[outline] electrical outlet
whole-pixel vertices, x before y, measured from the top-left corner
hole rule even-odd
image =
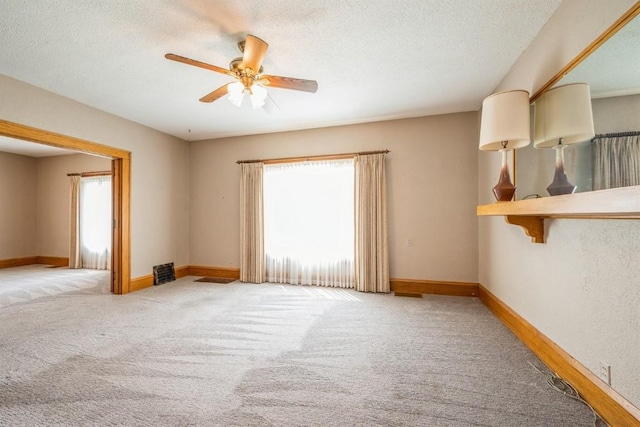
[[[407,242],[407,246],[413,246],[413,241],[412,239],[408,239]]]
[[[601,361],[600,362],[600,376],[601,380],[605,382],[606,384],[611,385],[611,367],[608,363]]]

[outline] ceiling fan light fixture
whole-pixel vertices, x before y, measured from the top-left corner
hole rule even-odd
[[[227,69],[178,55],[171,53],[164,54],[166,59],[209,70],[235,78],[237,82],[227,83],[200,98],[199,102],[210,103],[222,98],[227,94],[230,102],[237,107],[241,107],[243,102],[245,92],[249,92],[250,101],[254,109],[266,107],[272,110],[278,109],[274,102],[269,96],[265,87],[285,89],[314,93],[318,90],[318,85],[316,81],[281,76],[265,75],[262,63],[268,47],[267,43],[259,38],[249,34],[246,39],[238,44],[243,56],[232,60]]]
[[[244,88],[243,84],[238,81],[230,84],[227,87],[227,91],[229,95],[228,99],[234,106],[240,107],[242,103],[244,95]]]
[[[250,98],[253,109],[258,109],[263,107],[265,103],[267,95],[267,90],[263,87],[259,85],[254,83],[250,89]]]

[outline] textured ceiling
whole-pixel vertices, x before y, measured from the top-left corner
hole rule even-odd
[[[478,110],[484,97],[490,94],[560,4],[561,0],[270,0],[214,1],[192,0],[2,0],[0,47],[2,54],[0,73],[183,139],[195,140],[456,112]],[[230,60],[240,55],[236,44],[248,33],[260,37],[270,44],[263,66],[268,74],[317,80],[320,89],[314,94],[271,88],[269,94],[282,111],[274,116],[246,105],[239,109],[224,99],[206,105],[197,99],[231,80],[228,76],[166,60],[164,54],[170,52],[226,68]]]
[[[560,80],[557,85],[562,85],[571,83],[586,82],[590,84],[592,98],[602,98],[607,97],[640,94],[640,16],[637,16],[617,33],[591,54],[567,75]]]

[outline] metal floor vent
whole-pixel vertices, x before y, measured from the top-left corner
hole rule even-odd
[[[175,281],[175,277],[174,262],[158,265],[153,267],[154,285],[158,285],[173,281]]]

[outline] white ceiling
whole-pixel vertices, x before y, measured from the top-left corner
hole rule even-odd
[[[628,23],[601,46],[586,58],[566,76],[561,79],[557,85],[561,85],[582,82],[589,82],[592,98],[600,98],[640,94],[640,15]]]
[[[490,94],[561,3],[561,0],[336,0],[82,0],[3,0],[0,18],[0,73],[183,139],[195,140],[457,112],[479,110],[483,98]],[[248,32],[262,38],[270,45],[263,64],[266,74],[317,80],[320,90],[315,94],[272,88],[268,91],[281,110],[276,116],[246,106],[236,108],[223,98],[211,104],[199,103],[199,98],[231,80],[227,76],[165,59],[164,54],[170,52],[227,68],[229,61],[240,54],[236,45]]]

